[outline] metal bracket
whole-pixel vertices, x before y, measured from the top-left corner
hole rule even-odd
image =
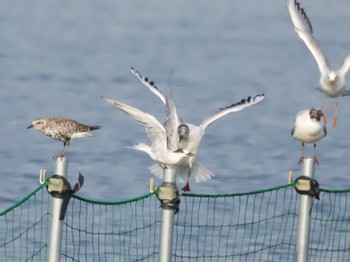
[[[300,176],[295,180],[296,182],[295,188],[296,190],[299,194],[308,195],[312,197],[314,197],[319,200],[320,191],[319,184],[315,179],[312,179],[306,176]]]
[[[78,182],[73,186],[71,186],[71,185],[65,177],[55,174],[46,180],[45,178],[46,174],[46,170],[42,169],[41,168],[39,175],[39,179],[41,184],[43,184],[47,181],[46,187],[51,196],[55,198],[63,199],[63,202],[61,208],[60,216],[60,220],[63,220],[65,216],[66,210],[70,199],[73,194],[81,189],[83,185],[84,181],[84,177],[80,172],[79,175]]]
[[[46,178],[46,171],[45,169],[41,169],[39,173],[39,180],[40,184],[44,184],[46,180],[45,176]]]
[[[175,183],[167,182],[163,182],[158,188],[157,198],[160,200],[161,204],[161,208],[168,210],[174,210],[174,211],[176,215],[179,211],[179,205],[180,203],[179,192],[177,188]]]
[[[288,184],[291,184],[293,179],[293,174],[294,176],[293,171],[289,171],[288,176]]]
[[[151,178],[150,179],[149,187],[150,193],[153,193],[155,189],[154,184],[154,180],[155,179]]]

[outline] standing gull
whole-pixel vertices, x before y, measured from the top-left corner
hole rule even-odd
[[[179,172],[177,173],[187,174],[186,184],[183,189],[185,192],[190,190],[189,181],[192,176],[201,177],[197,172],[206,171],[206,169],[201,167],[196,161],[196,156],[198,152],[202,138],[203,137],[208,126],[218,119],[230,113],[241,111],[245,108],[261,102],[264,98],[264,94],[259,94],[254,97],[249,97],[231,105],[220,109],[219,111],[210,117],[202,121],[199,125],[195,125],[182,122],[180,115],[176,117],[177,121],[176,125],[178,134],[176,138],[177,140],[177,147],[180,148],[185,149],[193,154],[194,156],[190,158],[183,158],[181,162],[178,166]],[[149,81],[148,77],[144,77],[132,67],[131,70],[132,74],[144,84],[152,92],[160,98],[164,104],[166,102],[166,98],[155,85],[153,81]],[[158,176],[160,175],[159,168],[154,165],[151,169],[152,173]],[[209,179],[214,175],[210,175],[208,179]],[[204,176],[202,177],[206,178],[209,176]],[[207,170],[208,174],[210,174]]]
[[[187,157],[191,158],[193,154],[185,150],[179,149],[174,146],[171,142],[172,141],[171,137],[173,132],[170,127],[166,128],[153,116],[123,103],[105,97],[101,97],[104,101],[113,105],[128,115],[140,124],[144,126],[152,144],[151,146],[141,143],[130,148],[137,150],[142,151],[148,154],[151,158],[153,160],[163,168],[174,168],[182,158]]]
[[[91,126],[82,124],[77,122],[73,120],[61,118],[46,118],[48,119],[41,118],[37,118],[26,128],[33,128],[41,132],[45,135],[50,137],[56,140],[62,141],[64,145],[63,149],[59,155],[54,157],[55,158],[64,156],[70,144],[70,140],[75,138],[92,137],[94,136],[88,131],[92,131],[100,128],[100,126]]]
[[[335,70],[331,69],[329,63],[325,54],[318,43],[313,36],[313,31],[311,23],[304,10],[296,0],[286,0],[287,7],[296,32],[300,38],[301,38],[312,54],[317,62],[320,73],[320,79],[319,81],[320,85],[317,89],[325,94],[326,96],[324,104],[324,121],[326,124],[327,97],[336,98],[336,102],[333,123],[333,127],[335,127],[337,122],[337,115],[339,103],[339,96],[346,96],[350,95],[350,91],[345,89],[345,77],[349,69],[350,63],[350,54],[347,55],[339,69]]]
[[[320,123],[320,119],[324,116],[320,108],[313,108],[307,110],[303,110],[298,113],[297,114],[294,120],[293,125],[291,132],[292,136],[296,139],[302,142],[302,155],[298,163],[302,163],[304,159],[304,149],[305,143],[314,143],[314,160],[318,165],[318,161],[316,155],[316,142],[320,140],[325,137],[327,133],[326,126]]]

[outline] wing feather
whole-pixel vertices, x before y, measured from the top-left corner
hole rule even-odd
[[[286,0],[287,7],[296,32],[303,41],[310,51],[314,57],[318,65],[320,72],[323,74],[327,73],[330,69],[329,63],[324,52],[321,48],[317,41],[313,38],[313,31],[311,23],[306,14],[304,10],[296,0]]]
[[[166,147],[166,133],[165,129],[154,116],[141,111],[135,108],[125,104],[118,101],[103,97],[101,97],[104,101],[113,105],[128,115],[141,125],[145,126],[148,135],[152,143],[152,148],[156,150],[164,150]]]
[[[249,97],[231,105],[220,109],[217,113],[210,117],[204,120],[199,126],[204,130],[211,124],[216,120],[230,113],[237,112],[243,110],[243,109],[259,103],[264,99],[264,94],[259,94],[254,97]]]
[[[143,84],[148,87],[151,92],[152,92],[162,100],[163,104],[166,104],[166,98],[164,94],[155,86],[154,82],[149,80],[148,77],[146,77],[142,76],[140,72],[136,70],[132,67],[131,68],[131,73]]]

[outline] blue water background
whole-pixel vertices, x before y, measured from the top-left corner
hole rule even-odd
[[[82,123],[102,126],[92,139],[72,140],[67,156],[69,160],[69,180],[74,184],[80,171],[85,177],[85,184],[79,194],[90,199],[117,201],[127,199],[147,193],[150,174],[147,167],[153,164],[148,156],[126,148],[140,142],[150,143],[143,128],[117,109],[101,101],[100,96],[114,98],[152,114],[163,122],[165,118],[164,109],[159,99],[143,87],[130,73],[131,65],[148,76],[165,92],[171,90],[179,111],[186,122],[199,123],[222,107],[258,93],[265,93],[266,99],[258,105],[220,119],[208,128],[197,157],[199,161],[216,174],[215,178],[205,183],[191,185],[193,193],[219,194],[243,192],[267,188],[287,183],[287,174],[292,169],[299,176],[302,168],[297,163],[301,153],[301,144],[289,135],[293,119],[297,111],[315,106],[323,107],[324,96],[314,89],[318,84],[319,73],[314,59],[294,31],[284,1],[266,0],[228,1],[183,1],[114,1],[108,0],[94,1],[42,0],[26,1],[6,0],[0,2],[0,177],[2,185],[0,195],[0,211],[11,205],[39,186],[38,170],[45,168],[51,175],[54,163],[52,157],[62,149],[62,144],[26,127],[37,117],[64,117],[74,119]],[[317,145],[317,152],[320,165],[316,167],[316,177],[322,188],[350,189],[349,169],[350,98],[343,98],[340,102],[338,125],[335,129],[329,125],[328,136]],[[350,50],[349,15],[349,2],[342,0],[326,1],[302,2],[313,25],[315,36],[328,55],[331,64],[337,67]],[[335,100],[329,100],[329,119],[332,120]],[[307,146],[306,155],[313,156],[312,146]],[[157,186],[162,181],[156,179]]]

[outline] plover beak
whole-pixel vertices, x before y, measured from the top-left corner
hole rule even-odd
[[[32,124],[28,126],[27,129],[33,128],[33,124]]]

